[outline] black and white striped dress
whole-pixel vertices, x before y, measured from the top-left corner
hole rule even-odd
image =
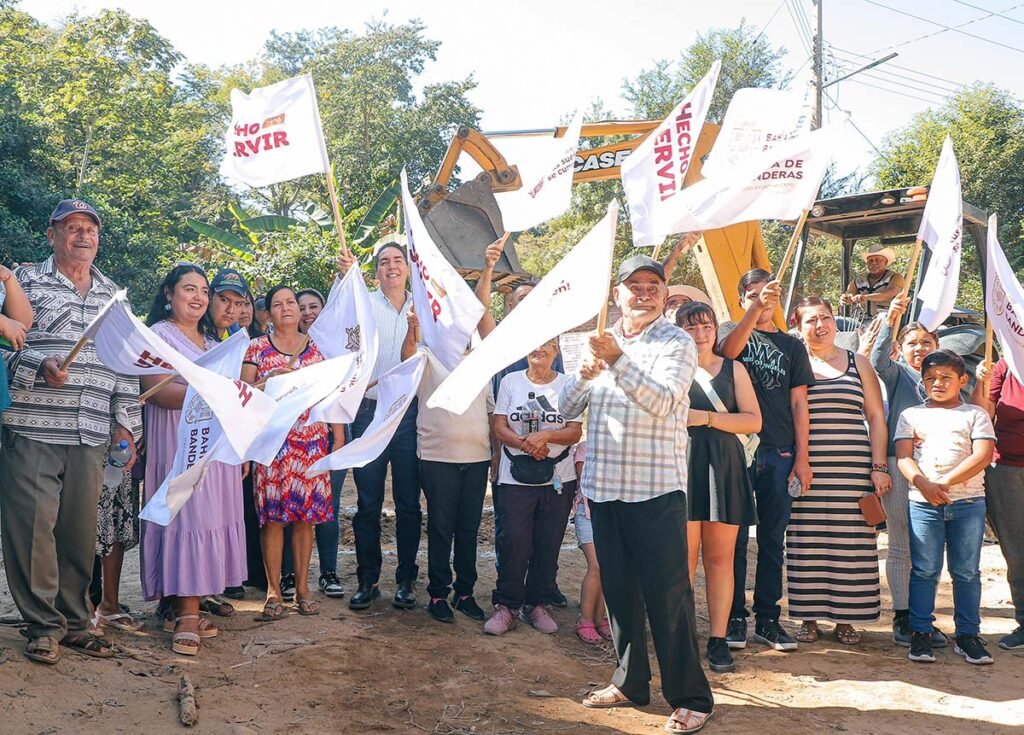
[[[813,476],[810,492],[794,501],[787,533],[787,570],[790,618],[798,620],[822,620],[842,624],[865,623],[878,620],[880,611],[879,563],[875,529],[865,524],[858,502],[861,496],[874,490],[870,480],[871,450],[863,409],[864,392],[853,354],[848,352],[848,366],[843,374],[831,379],[818,379],[808,392],[810,415],[810,460]]]

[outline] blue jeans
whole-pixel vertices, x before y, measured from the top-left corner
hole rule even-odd
[[[750,468],[758,515],[757,536],[757,561],[753,601],[753,610],[756,622],[779,619],[781,615],[782,582],[784,559],[785,536],[790,517],[792,498],[787,491],[788,477],[793,468],[795,452],[793,447],[758,448],[755,463]],[[734,561],[734,596],[730,618],[744,618],[748,616],[745,597],[747,570],[747,550],[749,538],[749,528],[741,525],[737,540]]]
[[[909,591],[910,624],[913,631],[927,633],[933,630],[936,589],[943,564],[943,553],[945,549],[953,586],[955,635],[978,635],[980,631],[981,580],[979,566],[985,526],[986,503],[983,497],[957,501],[945,506],[934,507],[927,503],[911,501],[909,509],[911,568]]]
[[[380,456],[363,467],[354,469],[353,474],[357,490],[357,510],[353,520],[357,562],[357,576],[359,583],[376,584],[380,578],[382,562],[381,537],[381,514],[384,500],[387,472],[390,463],[392,479],[392,492],[396,515],[397,558],[396,582],[415,581],[418,573],[416,560],[421,534],[422,513],[420,503],[420,487],[417,452],[417,435],[416,424],[418,405],[414,399],[391,440]],[[376,401],[364,399],[351,426],[354,440],[362,436],[372,419],[376,406]]]

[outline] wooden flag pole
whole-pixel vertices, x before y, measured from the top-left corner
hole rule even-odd
[[[173,373],[148,390],[143,393],[139,396],[139,403],[143,404],[150,398],[176,380],[180,376],[176,373]]]
[[[85,346],[89,338],[87,336],[83,336],[78,340],[69,353],[62,362],[59,367],[59,371],[65,371]]]
[[[347,244],[341,214],[340,206],[336,191],[333,167],[326,174],[327,186],[337,233],[339,240],[339,250],[344,253],[351,254]]]
[[[988,400],[989,390],[989,384],[991,376],[994,341],[994,335],[991,320],[987,318],[986,319],[984,363],[986,367],[988,375],[983,384],[983,396]]]
[[[904,281],[904,285],[898,297],[901,300],[907,297],[915,274],[918,261],[919,261],[923,245],[923,240],[917,237],[912,253],[905,277]],[[890,326],[895,327],[896,325],[894,317],[890,315]]]
[[[781,283],[787,269],[794,254],[805,224],[809,214],[810,209],[804,209],[795,227],[779,268],[773,279]]]
[[[309,344],[310,338],[308,334],[304,335],[304,339],[296,351],[290,358],[286,365],[286,369],[292,369],[294,365]],[[254,384],[253,387],[261,389],[265,386],[269,379],[270,378],[264,378],[264,379]]]

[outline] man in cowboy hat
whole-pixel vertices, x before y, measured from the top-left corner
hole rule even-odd
[[[874,244],[861,254],[867,266],[867,272],[855,278],[849,285],[846,291],[840,298],[840,304],[863,307],[864,312],[863,321],[870,321],[877,314],[885,311],[893,298],[901,292],[904,286],[904,276],[888,268],[895,261],[895,254],[892,249],[881,244]]]

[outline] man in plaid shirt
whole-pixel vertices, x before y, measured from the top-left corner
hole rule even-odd
[[[635,256],[622,263],[613,293],[623,318],[606,333],[590,337],[591,357],[564,386],[559,404],[566,419],[578,417],[589,406],[587,448],[581,484],[583,494],[589,499],[597,554],[618,663],[611,686],[591,693],[582,703],[589,707],[644,706],[649,702],[651,673],[647,653],[644,609],[650,624],[661,673],[663,695],[674,710],[665,729],[672,733],[697,732],[711,714],[713,697],[700,663],[695,627],[693,594],[687,567],[686,504],[689,389],[696,369],[697,355],[692,339],[662,316],[667,292],[663,266],[647,256]]]

